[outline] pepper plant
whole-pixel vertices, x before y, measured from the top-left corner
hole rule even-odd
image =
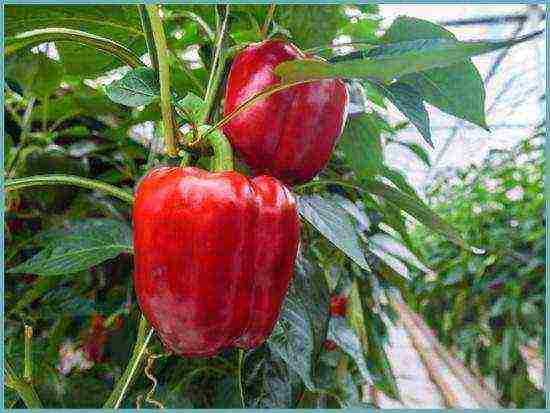
[[[525,139],[510,150],[493,151],[482,165],[456,171],[452,175],[440,178],[427,193],[436,206],[436,210],[447,218],[472,245],[484,246],[485,255],[477,255],[458,249],[439,237],[419,228],[411,234],[415,240],[422,240],[422,249],[437,274],[435,278],[420,274],[415,277],[412,289],[412,302],[437,333],[444,344],[455,349],[468,365],[477,370],[490,381],[499,392],[503,405],[510,406],[540,408],[544,407],[544,393],[529,374],[525,351],[531,348],[543,359],[544,337],[544,315],[545,225],[543,187],[543,130],[533,136]]]
[[[5,357],[6,399],[10,407],[295,407],[341,407],[366,405],[365,395],[373,385],[396,399],[399,394],[384,347],[387,341],[385,316],[395,317],[384,295],[394,287],[407,294],[409,268],[426,268],[406,226],[411,217],[463,249],[469,248],[458,232],[428,207],[400,172],[385,164],[383,148],[388,141],[403,145],[427,160],[424,143],[412,144],[399,140],[399,126],[390,125],[384,115],[389,101],[415,126],[426,145],[433,146],[425,102],[485,129],[484,86],[470,57],[519,43],[532,37],[496,42],[463,42],[439,25],[401,16],[381,35],[377,6],[187,5],[88,6],[6,6],[6,56],[5,105],[7,113],[4,137],[6,226]],[[300,247],[294,265],[294,275],[276,324],[266,342],[245,352],[228,349],[208,358],[189,358],[166,353],[136,302],[132,278],[134,249],[130,221],[134,189],[143,176],[156,167],[185,165],[214,171],[225,161],[215,154],[233,154],[224,133],[229,124],[268,101],[298,88],[335,80],[345,82],[351,103],[343,132],[324,167],[314,179],[291,186],[301,219]],[[232,61],[252,45],[268,39],[287,42],[303,53],[301,58],[281,62],[270,72],[278,81],[248,97],[235,108],[224,112],[224,94]],[[236,170],[251,175],[248,163],[236,153]],[[308,108],[306,103],[290,108],[307,120]],[[149,125],[155,126],[152,140],[138,133]],[[272,123],[277,107],[258,122]],[[345,45],[332,43],[338,37]]]

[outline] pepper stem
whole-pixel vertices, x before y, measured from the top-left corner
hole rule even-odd
[[[234,170],[233,157],[233,151],[229,142],[221,130],[217,129],[213,130],[210,125],[203,125],[198,128],[199,136],[198,142],[202,141],[202,138],[207,138],[206,140],[212,148],[214,153],[212,158],[211,171],[217,172]]]

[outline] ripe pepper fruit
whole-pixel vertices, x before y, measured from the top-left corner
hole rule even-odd
[[[295,184],[309,181],[322,170],[328,162],[334,147],[343,130],[348,111],[349,97],[345,84],[339,79],[331,79],[298,85],[275,93],[268,97],[253,104],[235,117],[224,126],[225,134],[255,174],[265,173],[273,176],[288,184]],[[277,65],[285,61],[305,58],[306,56],[293,45],[280,40],[269,40],[254,44],[237,54],[232,64],[228,78],[224,104],[224,115],[228,115],[247,99],[255,95],[264,89],[279,83],[281,79],[273,72]]]
[[[261,176],[251,179],[232,171],[211,173],[197,168],[164,167],[153,170],[144,177],[138,185],[133,212],[135,263],[134,281],[140,307],[165,345],[177,354],[188,356],[210,356],[232,346],[247,349],[257,347],[268,337],[278,317],[282,303],[292,277],[299,239],[299,222],[295,201],[290,191],[276,179],[268,176]]]
[[[332,295],[330,301],[330,314],[333,316],[345,316],[346,314],[347,303],[348,301],[346,297],[337,295]]]

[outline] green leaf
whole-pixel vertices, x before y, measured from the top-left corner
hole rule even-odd
[[[293,377],[289,374],[288,369],[279,357],[268,352],[261,360],[255,362],[252,371],[246,373],[246,381],[252,389],[246,388],[246,398],[252,401],[246,405],[252,408],[261,408],[265,409],[282,408],[286,408],[292,405],[292,393]]]
[[[311,321],[313,328],[316,333],[314,339],[316,347],[320,348],[324,341],[328,324],[330,295],[323,269],[318,265],[316,260],[311,259],[306,256],[303,251],[299,251],[295,264],[294,276],[288,294],[290,296],[295,297],[301,301],[305,308]]]
[[[426,166],[431,167],[431,163],[430,158],[428,153],[424,148],[419,145],[415,143],[409,142],[402,142],[394,140],[390,142],[396,144],[403,146],[407,148],[415,154]]]
[[[187,120],[196,123],[200,123],[203,118],[206,111],[207,111],[207,107],[203,99],[193,93],[189,92],[184,98],[180,100],[176,103],[178,107],[182,108],[187,116]]]
[[[155,72],[151,69],[143,67],[135,69],[126,74],[123,78],[112,83],[105,88],[107,96],[114,102],[127,106],[134,107],[150,104],[160,98],[160,90]]]
[[[48,96],[57,90],[61,82],[64,70],[62,65],[58,62],[49,58],[44,53],[25,53],[27,54],[17,56],[8,62],[7,67],[6,76],[18,82],[26,96],[44,97]]]
[[[350,165],[360,180],[372,177],[376,173],[383,167],[383,152],[380,137],[380,130],[370,114],[366,114],[358,118],[349,119],[340,142],[339,147],[343,150],[346,162]]]
[[[396,189],[382,183],[373,181],[363,183],[363,187],[369,192],[380,196],[390,202],[396,207],[406,212],[431,229],[445,236],[457,245],[467,249],[470,249],[462,238],[453,227],[448,224],[426,205],[422,202]]]
[[[327,339],[331,340],[337,344],[340,348],[352,358],[357,365],[362,376],[365,381],[371,381],[359,336],[355,332],[348,324],[347,320],[343,317],[331,317],[329,324]]]
[[[424,100],[449,114],[471,122],[486,129],[485,112],[485,92],[483,80],[472,62],[468,60],[447,67],[430,70],[417,74],[405,76],[400,80],[410,85],[421,94]],[[456,40],[455,36],[449,31],[438,25],[425,20],[408,17],[398,17],[380,40],[385,43],[392,43],[410,40],[439,38]]]
[[[428,114],[424,106],[422,96],[412,87],[405,83],[399,82],[395,82],[387,86],[380,84],[376,84],[382,94],[388,98],[405,117],[414,125],[424,138],[429,145],[433,147],[430,131]]]
[[[335,246],[350,258],[354,262],[362,268],[368,271],[369,267],[359,243],[359,239],[352,220],[348,213],[340,207],[333,197],[328,196],[322,197],[318,195],[302,196],[299,199],[299,211],[301,216],[305,219]]]
[[[519,38],[501,41],[480,41],[462,42],[450,39],[422,39],[377,46],[365,51],[356,52],[343,56],[338,56],[338,62],[330,64],[320,60],[308,59],[288,61],[279,64],[275,70],[276,74],[281,77],[283,83],[313,79],[333,78],[337,77],[348,78],[372,78],[387,82],[405,75],[424,71],[436,68],[449,66],[455,63],[464,61],[471,57],[514,45],[525,41],[533,37],[533,34]]]
[[[120,44],[109,39],[87,33],[82,31],[63,28],[47,28],[24,32],[6,39],[6,56],[9,56],[21,49],[27,48],[49,42],[71,42],[82,45],[87,45],[98,51],[110,54],[121,60],[120,63],[136,67],[142,66],[141,58],[131,50]]]
[[[389,255],[417,268],[425,272],[430,271],[410,250],[397,239],[385,233],[377,233],[368,237],[368,243],[369,247],[376,255],[385,253],[385,255]],[[389,265],[392,266],[388,261],[385,262]],[[374,252],[375,248],[378,252]]]
[[[93,6],[87,5],[40,6],[32,5],[10,5],[5,7],[5,36],[10,37],[26,31],[49,28],[63,28],[80,30],[92,34],[110,39],[126,46],[139,56],[146,51],[145,42],[136,5],[104,5],[94,4]],[[56,46],[62,63],[69,74],[93,76],[102,74],[121,65],[118,58],[98,52],[91,47],[70,42],[57,42]]]
[[[275,21],[290,31],[292,35],[293,41],[298,47],[307,48],[331,44],[332,40],[336,37],[337,32],[349,21],[345,14],[343,5],[278,5],[275,12]]]
[[[9,273],[28,273],[44,275],[70,274],[78,272],[98,264],[108,259],[113,258],[124,252],[132,253],[132,241],[131,230],[124,222],[105,219],[90,219],[71,226],[68,230],[55,230],[55,237],[43,232],[40,236],[52,239],[44,249],[27,261],[7,271]]]
[[[414,187],[411,186],[407,179],[402,172],[394,168],[384,166],[383,170],[381,175],[390,180],[395,186],[408,195],[422,202],[419,197]]]
[[[287,296],[284,303],[281,315],[268,341],[268,345],[271,351],[278,355],[287,365],[289,369],[298,374],[308,389],[314,389],[312,373],[314,346],[314,333],[312,324],[305,306],[298,300],[295,297]]]

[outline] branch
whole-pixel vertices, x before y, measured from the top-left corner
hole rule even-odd
[[[177,157],[177,150],[175,142],[173,114],[171,104],[170,79],[168,50],[163,25],[158,12],[158,5],[148,5],[146,7],[149,17],[153,34],[159,65],[159,73],[161,108],[164,126],[164,134],[166,151],[169,156],[173,157]]]
[[[38,175],[29,177],[13,179],[9,179],[5,181],[5,191],[11,191],[31,187],[57,185],[69,185],[89,189],[101,191],[120,199],[132,205],[134,200],[133,195],[120,188],[99,181],[72,175],[54,174],[49,175]]]

